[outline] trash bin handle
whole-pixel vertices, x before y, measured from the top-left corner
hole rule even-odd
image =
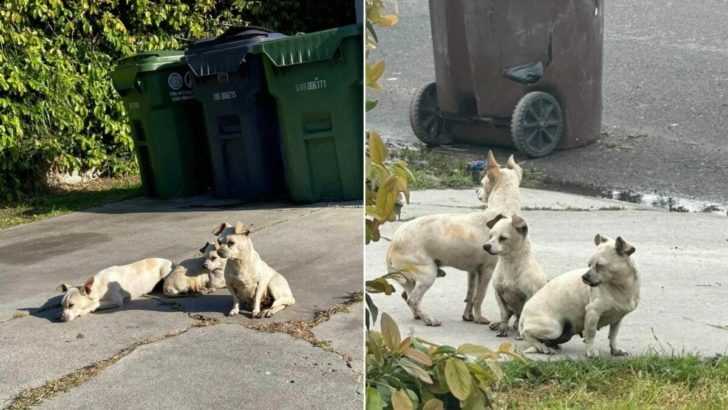
[[[226,30],[223,34],[220,35],[220,38],[225,38],[234,36],[243,33],[247,32],[251,32],[251,34],[262,34],[267,35],[274,32],[274,31],[264,27],[251,25],[252,26],[232,26]]]

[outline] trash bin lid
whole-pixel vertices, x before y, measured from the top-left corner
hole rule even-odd
[[[265,53],[274,65],[280,67],[313,62],[323,60],[331,59],[338,48],[343,39],[352,36],[360,36],[364,33],[362,25],[354,24],[337,28],[320,31],[312,33],[293,36],[282,39],[259,44],[254,47],[254,51]]]
[[[247,54],[251,52],[254,45],[273,40],[288,37],[284,35],[265,28],[254,26],[246,26],[244,27],[231,27],[219,36],[197,40],[191,44],[182,59],[190,68],[196,76],[201,77],[236,71],[244,60]]]
[[[134,55],[119,59],[114,69],[111,73],[112,80],[117,91],[121,91],[131,89],[138,73],[143,72],[155,71],[161,69],[181,66],[180,60],[184,53],[183,51],[167,50],[158,50],[139,53]]]

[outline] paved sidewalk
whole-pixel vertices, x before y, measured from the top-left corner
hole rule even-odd
[[[362,328],[361,304],[351,305],[349,313],[333,313],[329,321],[314,327],[314,314],[349,302],[361,288],[362,263],[362,207],[350,204],[316,204],[309,206],[292,206],[286,203],[242,205],[203,197],[169,202],[142,199],[126,201],[0,231],[0,364],[0,406],[5,407],[18,393],[60,377],[76,374],[80,369],[124,352],[124,356],[81,385],[46,401],[48,407],[85,407],[93,403],[116,407],[196,407],[239,408],[245,403],[267,409],[266,401],[275,408],[322,408],[333,402],[338,409],[360,409],[363,401],[361,347],[352,341],[350,331]],[[133,302],[120,309],[98,312],[69,323],[56,322],[60,294],[54,290],[60,282],[79,284],[102,268],[154,256],[178,261],[197,255],[197,250],[210,239],[214,225],[239,220],[253,226],[253,245],[265,260],[287,277],[298,303],[270,319],[228,318],[223,315],[230,309],[231,298],[224,288],[210,295],[168,299],[159,294]],[[252,330],[259,325],[287,322],[292,335]],[[270,397],[290,397],[289,403],[270,401]]]
[[[624,319],[619,336],[620,346],[635,355],[653,352],[668,354],[694,353],[707,356],[728,353],[728,217],[709,214],[671,213],[658,209],[639,207],[628,203],[522,188],[524,216],[528,223],[537,258],[549,278],[572,269],[585,266],[594,249],[593,238],[597,232],[612,237],[621,236],[637,247],[635,256],[641,269],[641,299],[639,307]],[[443,322],[441,327],[427,327],[420,321],[415,321],[399,294],[387,296],[372,295],[381,312],[388,312],[398,323],[404,335],[411,332],[432,342],[456,346],[468,342],[494,347],[505,341],[514,342],[513,337],[499,338],[486,326],[462,321],[463,300],[466,292],[466,273],[446,267],[447,276],[437,280],[423,299],[422,309]],[[402,218],[406,220],[426,214],[475,212],[482,208],[472,190],[413,191],[412,203],[403,209]],[[384,240],[366,247],[366,277],[370,279],[385,273],[385,252],[389,241]],[[562,356],[584,357],[584,344],[578,335],[563,347]],[[487,293],[483,312],[490,319],[496,319],[499,313],[491,287]],[[597,344],[603,355],[608,355],[607,328],[597,333]],[[390,238],[401,222],[383,226],[382,236]]]

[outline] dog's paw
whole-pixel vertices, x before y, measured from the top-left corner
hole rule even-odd
[[[438,320],[433,318],[424,318],[423,320],[427,326],[432,326],[434,327],[442,325],[440,324],[442,323]]]
[[[489,326],[490,330],[492,330],[494,331],[499,329],[500,327],[501,322],[492,322]]]
[[[599,353],[598,349],[594,348],[587,348],[586,356],[589,358],[597,358],[599,357]]]
[[[463,314],[462,319],[464,320],[462,321],[466,321],[470,322],[474,320],[474,318],[472,314]]]
[[[263,317],[268,318],[272,317],[274,314],[273,310],[271,309],[266,309],[262,311],[262,315]]]
[[[629,353],[626,351],[618,348],[614,348],[612,349],[611,350],[611,354],[612,356],[623,357],[629,356]]]
[[[228,316],[235,316],[239,314],[239,309],[232,309],[228,314]]]
[[[522,341],[523,339],[522,334],[521,336],[520,332],[517,332],[514,338],[518,341]]]
[[[475,323],[480,324],[486,324],[486,325],[491,323],[486,317],[480,316],[476,316],[474,320]]]
[[[261,316],[261,312],[258,308],[258,310],[253,310],[252,312],[252,316],[255,318],[259,318],[263,316]]]

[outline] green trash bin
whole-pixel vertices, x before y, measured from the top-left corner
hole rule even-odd
[[[287,188],[291,199],[297,202],[355,200],[363,198],[363,32],[361,24],[333,29],[266,42],[255,46],[254,50],[265,53],[264,64],[267,85],[270,93],[276,99]]]
[[[211,168],[201,105],[194,98],[192,90],[192,75],[186,64],[181,63],[182,51],[151,51],[120,59],[111,74],[114,87],[121,95],[131,123],[131,129],[140,170],[143,188],[146,195],[163,199],[190,196],[206,192],[209,186]]]

